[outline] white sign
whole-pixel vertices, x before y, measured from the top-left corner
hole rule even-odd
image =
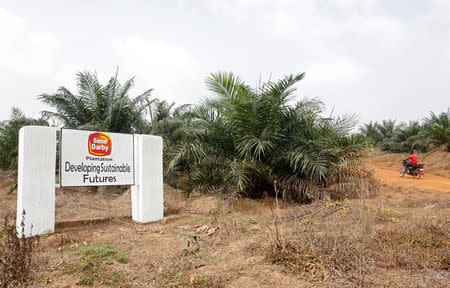
[[[60,183],[61,187],[72,186],[94,186],[117,185],[134,185],[134,138],[132,134],[128,134],[88,131],[61,128],[60,137]]]

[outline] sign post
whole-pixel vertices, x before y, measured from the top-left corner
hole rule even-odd
[[[133,220],[142,223],[157,221],[163,218],[163,191],[162,138],[158,136],[89,131],[61,128],[60,133],[60,187],[90,186],[131,185],[132,215]],[[21,225],[22,214],[25,210],[25,237],[54,232],[55,214],[55,188],[56,136],[57,128],[37,126],[27,126],[20,129],[19,136],[18,192],[17,211],[17,229],[22,236]]]

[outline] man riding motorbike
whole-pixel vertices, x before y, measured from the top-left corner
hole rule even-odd
[[[414,165],[418,163],[418,158],[416,154],[415,155],[413,150],[410,151],[410,156],[404,160],[409,162],[406,162],[406,168],[410,170],[413,164]]]
[[[415,155],[412,149],[410,152],[410,156],[404,160],[402,162],[402,166],[399,172],[399,176],[402,177],[406,174],[409,175],[413,176],[415,179],[419,179],[423,174],[424,176],[424,172],[423,168],[425,164],[418,164],[417,159],[418,158],[416,154]]]

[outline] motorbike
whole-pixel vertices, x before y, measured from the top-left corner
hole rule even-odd
[[[420,175],[424,175],[424,171],[423,166],[424,168],[425,164],[409,164],[408,166],[408,162],[405,160],[402,161],[402,166],[399,171],[399,176],[402,177],[406,174],[413,176],[416,179],[418,179],[422,176]]]

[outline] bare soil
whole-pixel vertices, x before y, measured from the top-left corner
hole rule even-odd
[[[242,198],[231,204],[216,196],[193,195],[188,199],[178,190],[165,185],[165,219],[156,223],[140,224],[131,221],[131,199],[129,189],[115,197],[111,191],[94,192],[88,189],[56,189],[56,217],[57,227],[55,233],[41,237],[29,287],[79,287],[83,285],[94,287],[449,287],[450,244],[449,239],[450,179],[442,176],[448,172],[444,166],[438,176],[428,169],[424,178],[417,180],[407,176],[401,179],[398,175],[398,156],[377,153],[368,158],[367,165],[375,171],[374,177],[382,184],[376,196],[368,198],[363,195],[358,199],[345,199],[341,201],[315,201],[309,205],[280,203],[278,212],[273,198],[255,200]],[[0,217],[15,215],[16,195],[5,195],[11,180],[4,176],[0,185]],[[110,260],[87,260],[84,250],[100,243],[111,245],[118,250]],[[121,254],[127,261],[118,261]]]

